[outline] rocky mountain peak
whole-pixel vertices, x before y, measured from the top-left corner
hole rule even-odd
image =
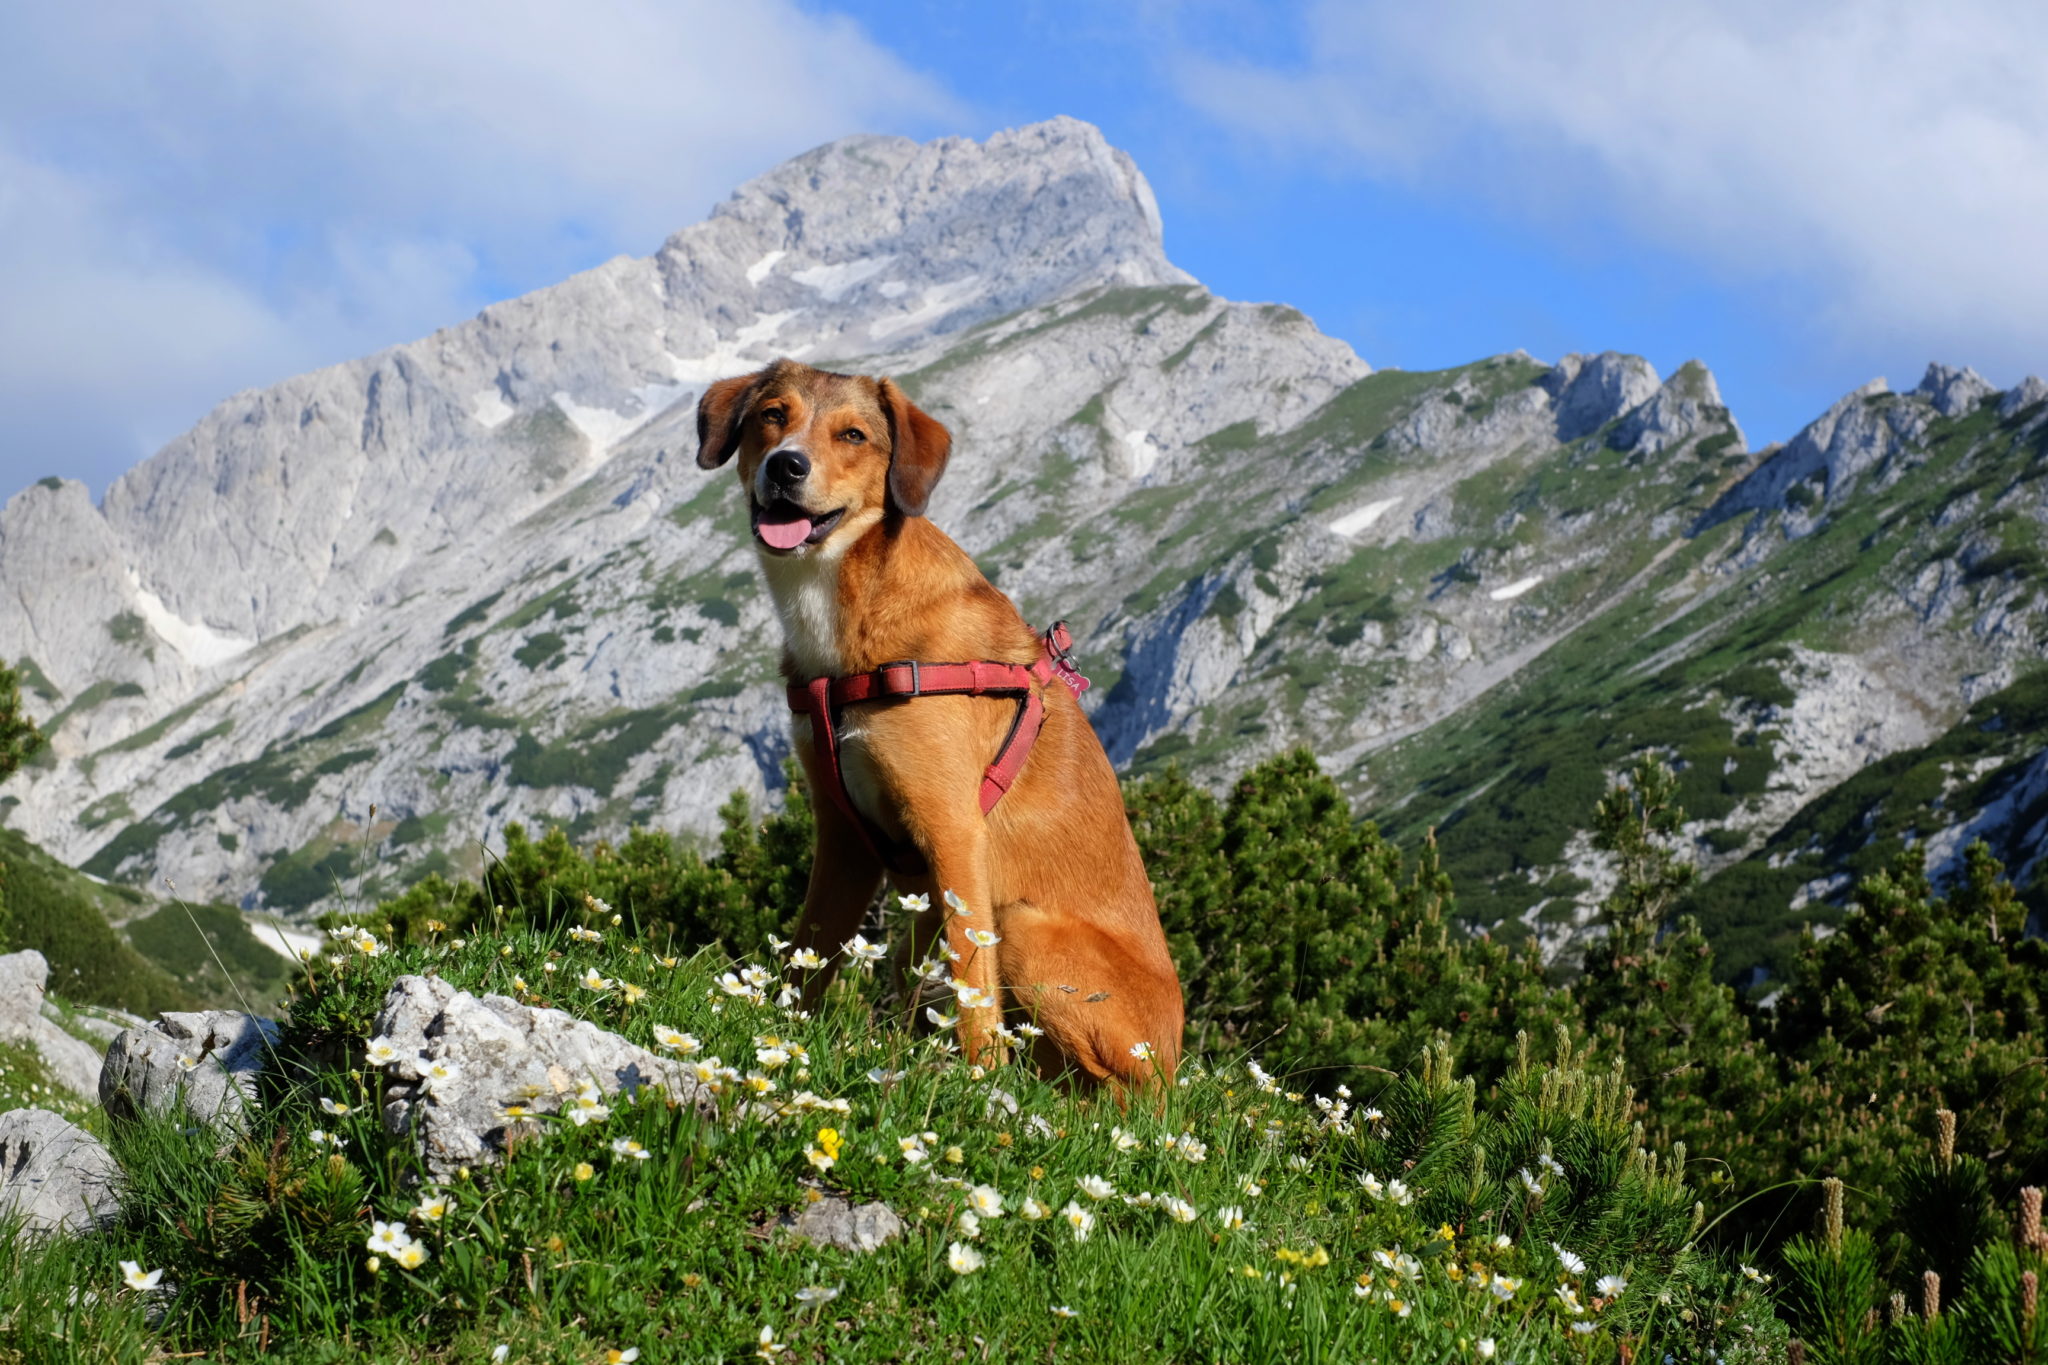
[[[1661,385],[1655,368],[1641,357],[1609,351],[1594,355],[1568,354],[1536,382],[1552,397],[1558,441],[1569,442],[1590,434],[1651,398]]]
[[[1971,368],[1958,369],[1936,362],[1929,365],[1920,383],[1912,392],[1914,396],[1927,399],[1942,415],[1953,418],[1965,415],[1998,391]]]

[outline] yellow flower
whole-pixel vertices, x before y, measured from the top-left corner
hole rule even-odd
[[[594,1178],[597,1169],[590,1163],[586,1161],[581,1161],[573,1168],[572,1175],[579,1182],[584,1182]]]
[[[818,1146],[828,1155],[837,1160],[841,1150],[841,1138],[836,1129],[829,1127],[819,1129],[817,1137]]]
[[[418,1269],[428,1258],[428,1252],[424,1245],[416,1241],[405,1244],[393,1252],[393,1259],[404,1269]]]

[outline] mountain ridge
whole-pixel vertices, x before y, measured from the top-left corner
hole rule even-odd
[[[1517,753],[1513,694],[1553,690],[1552,712],[1592,726],[1593,697],[1638,674],[1689,700],[1672,731],[1724,764],[1737,793],[1693,777],[1701,857],[1717,868],[1762,846],[1816,796],[1879,760],[1933,741],[2040,652],[2038,456],[2048,387],[2033,379],[2000,395],[1969,371],[1934,365],[1916,390],[1857,389],[1784,445],[1753,453],[1703,363],[1671,372],[1610,352],[1541,363],[1520,352],[1434,373],[1376,370],[1289,307],[1219,301],[1167,260],[1156,205],[1140,171],[1087,124],[1057,119],[974,143],[858,137],[821,147],[758,177],[647,258],[619,258],[428,337],[231,399],[92,503],[80,485],[44,480],[0,507],[0,658],[20,661],[52,751],[0,796],[5,821],[94,873],[289,911],[465,865],[514,818],[604,836],[641,822],[707,834],[728,791],[773,799],[788,741],[769,647],[772,625],[728,481],[695,470],[691,406],[701,384],[786,352],[821,363],[886,368],[957,434],[957,454],[932,511],[1032,618],[1070,617],[1097,679],[1093,716],[1114,759],[1140,772],[1177,759],[1217,782],[1278,747],[1304,742],[1399,831],[1433,810],[1453,844],[1501,785],[1457,787],[1463,727]],[[1595,867],[1546,831],[1501,868],[1475,853],[1459,886],[1476,918],[1564,942],[1578,929]],[[1978,484],[1912,526],[1939,554],[1895,584],[1831,531],[1937,479]],[[1850,562],[1820,593],[1868,638],[1770,606],[1792,624],[1737,659],[1743,614],[1828,555]],[[1784,713],[1777,721],[1716,689],[1747,668]],[[2002,613],[1996,629],[1955,621],[1964,604]]]

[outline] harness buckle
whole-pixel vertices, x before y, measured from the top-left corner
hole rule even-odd
[[[893,694],[915,698],[922,695],[920,664],[918,660],[899,660],[883,663],[876,672],[881,673],[893,668],[906,667],[911,671],[911,683],[909,692]]]

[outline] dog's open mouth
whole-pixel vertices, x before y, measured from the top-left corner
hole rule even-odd
[[[763,544],[777,551],[791,551],[807,544],[816,544],[823,540],[842,518],[845,508],[815,515],[783,498],[765,505],[755,504],[752,512],[754,532]]]

